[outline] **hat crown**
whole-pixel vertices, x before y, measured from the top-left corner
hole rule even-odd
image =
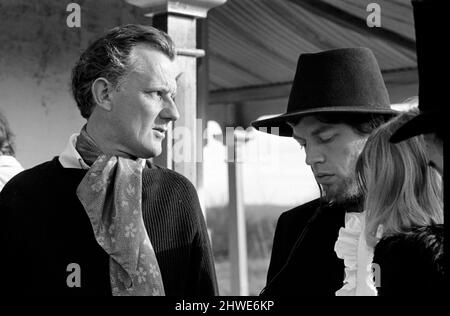
[[[367,48],[344,48],[315,53],[309,53],[300,55],[290,94],[286,113],[272,118],[252,122],[252,126],[256,128],[267,127],[279,127],[279,136],[292,136],[293,131],[288,122],[298,120],[301,116],[332,112],[370,114],[386,115],[391,116],[398,113],[390,107],[389,96],[377,62],[371,50]]]
[[[344,48],[315,53],[309,53],[300,55],[294,80],[289,99],[287,113],[305,110],[328,107],[332,108],[347,107],[360,107],[364,109],[371,109],[390,110],[390,103],[388,93],[377,62],[371,50],[366,48]]]

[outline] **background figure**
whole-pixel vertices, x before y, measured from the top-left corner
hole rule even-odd
[[[15,155],[14,144],[12,139],[13,135],[9,127],[8,121],[4,115],[0,111],[0,192],[6,183],[13,177],[20,172],[24,170],[20,163],[15,159]]]
[[[418,110],[412,110],[382,126],[370,136],[357,162],[356,170],[360,185],[365,193],[364,209],[366,213],[366,238],[368,245],[375,248],[373,262],[379,265],[380,277],[378,295],[433,295],[443,293],[443,234],[443,208],[441,184],[441,177],[435,169],[429,167],[425,143],[421,135],[396,144],[389,143],[389,138],[398,127],[418,114]],[[382,236],[378,243],[377,231]]]

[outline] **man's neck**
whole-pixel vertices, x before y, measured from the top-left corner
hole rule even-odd
[[[114,143],[108,137],[108,132],[102,123],[94,122],[90,119],[86,125],[86,130],[88,134],[94,141],[102,153],[109,155],[126,157],[129,155],[120,151]]]

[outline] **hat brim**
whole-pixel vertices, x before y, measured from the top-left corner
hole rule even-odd
[[[436,131],[438,123],[439,118],[435,114],[427,113],[421,113],[410,120],[400,127],[390,138],[390,143],[397,143],[412,137],[423,134],[431,133]]]
[[[340,106],[338,107],[322,107],[283,114],[278,116],[267,119],[252,121],[251,125],[259,131],[285,137],[292,137],[293,132],[291,126],[286,122],[296,120],[304,116],[316,114],[329,113],[350,113],[371,114],[394,115],[398,114],[401,112],[391,109],[382,109],[366,108],[350,106]]]

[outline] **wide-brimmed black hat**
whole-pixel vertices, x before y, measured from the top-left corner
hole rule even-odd
[[[369,48],[344,48],[315,53],[306,53],[300,55],[295,76],[290,94],[286,113],[269,119],[253,121],[252,126],[262,131],[270,133],[272,127],[278,127],[279,136],[292,136],[292,128],[286,122],[294,121],[303,116],[312,114],[323,113],[349,112],[353,113],[394,114],[399,113],[391,109],[388,93],[375,57]]]
[[[396,143],[417,135],[441,131],[441,135],[443,135],[444,124],[443,95],[447,88],[443,84],[442,78],[436,77],[436,71],[442,68],[442,62],[448,58],[443,56],[445,51],[441,45],[442,38],[439,32],[443,23],[442,7],[438,6],[436,1],[412,1],[415,25],[416,43],[417,58],[419,81],[419,106],[420,114],[403,125],[391,136],[390,141]]]

